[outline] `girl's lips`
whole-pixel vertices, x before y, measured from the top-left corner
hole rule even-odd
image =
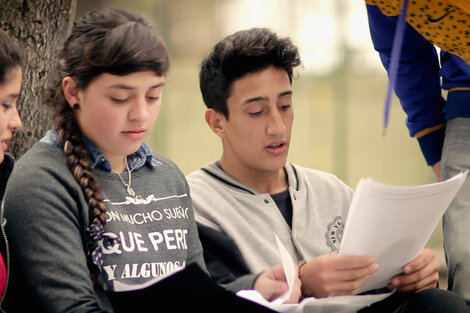
[[[143,139],[146,135],[146,131],[144,130],[138,130],[134,131],[124,131],[123,134],[127,137],[133,140],[139,140]]]
[[[6,140],[4,140],[0,142],[1,144],[2,149],[4,152],[8,150],[8,145]]]

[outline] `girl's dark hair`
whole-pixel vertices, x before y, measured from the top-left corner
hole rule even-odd
[[[267,28],[254,28],[240,31],[228,36],[216,44],[213,50],[209,55],[205,57],[201,65],[199,77],[200,81],[200,89],[206,106],[224,114],[225,118],[229,118],[229,113],[227,107],[226,102],[230,94],[233,82],[248,74],[260,71],[272,66],[285,70],[292,83],[293,69],[301,64],[301,62],[298,51],[289,38],[280,38],[274,32]]]
[[[21,56],[16,44],[13,39],[8,36],[6,32],[0,29],[0,84],[4,84],[8,71],[16,67],[21,67]]]
[[[46,103],[52,106],[54,124],[58,137],[59,144],[63,149],[67,164],[82,189],[89,208],[89,220],[90,224],[88,240],[89,265],[93,280],[97,275],[101,266],[93,257],[93,253],[100,253],[97,242],[102,234],[106,218],[106,207],[102,198],[100,185],[92,172],[88,151],[84,145],[81,132],[77,123],[75,113],[78,105],[70,106],[64,96],[61,85],[63,78],[69,76],[74,79],[79,89],[86,89],[93,80],[102,73],[107,73],[115,75],[125,75],[140,71],[153,71],[159,76],[165,76],[169,68],[169,59],[167,50],[162,40],[153,29],[148,21],[140,14],[114,8],[101,8],[93,11],[75,21],[70,34],[61,53],[56,75],[46,93]]]

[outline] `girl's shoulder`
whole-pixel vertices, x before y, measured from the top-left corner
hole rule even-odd
[[[42,142],[37,142],[20,157],[16,163],[15,168],[20,168],[26,170],[30,168],[33,168],[37,170],[44,167],[48,168],[52,167],[57,169],[59,168],[66,167],[65,157],[63,151],[58,147]]]

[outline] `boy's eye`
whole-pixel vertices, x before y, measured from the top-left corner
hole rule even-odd
[[[11,108],[13,106],[9,103],[2,103],[2,106],[6,108],[7,110]]]
[[[256,112],[250,112],[248,113],[252,116],[257,116],[261,115],[262,111],[258,111]]]

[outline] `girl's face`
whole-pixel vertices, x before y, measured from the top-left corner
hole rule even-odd
[[[22,71],[21,67],[15,67],[7,71],[4,83],[0,85],[0,164],[4,159],[4,154],[8,149],[8,143],[12,138],[14,131],[22,127],[22,123],[16,105],[21,88],[22,78]]]
[[[75,103],[68,98],[70,106],[78,102],[79,108],[76,112],[79,126],[84,135],[91,140],[109,161],[113,170],[119,172],[123,169],[124,157],[137,151],[146,137],[151,131],[158,116],[161,105],[162,92],[165,81],[165,76],[158,76],[152,71],[144,71],[121,76],[104,73],[95,78],[86,89],[76,91]]]

